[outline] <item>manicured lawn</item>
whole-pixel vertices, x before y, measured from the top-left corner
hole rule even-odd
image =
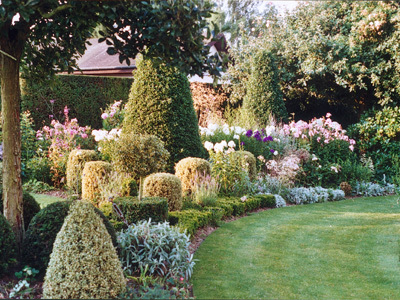
[[[397,196],[390,197],[360,198],[337,202],[288,207],[261,212],[224,225],[205,239],[194,257],[199,260],[196,264],[192,281],[194,285],[194,294],[197,299],[250,299],[254,298],[287,299],[400,299],[400,275],[399,248],[400,226],[400,207]]]
[[[52,196],[44,194],[38,194],[32,193],[32,195],[39,204],[41,208],[43,208],[52,203],[64,200],[63,198]]]

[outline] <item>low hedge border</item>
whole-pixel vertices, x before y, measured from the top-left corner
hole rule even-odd
[[[165,222],[168,218],[168,203],[166,198],[154,197],[143,198],[140,202],[137,197],[127,196],[129,197],[119,197],[114,199],[114,202],[120,210],[128,224],[136,223],[142,220],[152,220],[152,222]],[[126,227],[121,217],[119,217],[113,209],[111,202],[104,202],[99,205],[99,208],[110,221],[114,228],[118,231]]]
[[[210,225],[216,225],[221,219],[233,216],[240,216],[246,213],[262,208],[272,208],[276,206],[275,195],[264,194],[262,195],[251,196],[247,198],[229,197],[219,198],[216,203],[216,207],[203,207],[187,204],[182,211],[169,212],[168,217],[169,224],[180,227],[182,231],[185,231],[192,236],[195,234],[198,229]]]

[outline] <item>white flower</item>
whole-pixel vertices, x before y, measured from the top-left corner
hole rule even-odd
[[[273,154],[275,155],[273,156],[277,156],[279,154],[278,151],[275,150]]]
[[[228,135],[230,132],[229,126],[226,124],[225,123],[222,127],[222,130],[224,134]]]
[[[224,150],[224,145],[221,143],[216,143],[214,146],[214,150],[216,153],[223,152]]]
[[[211,124],[208,125],[208,129],[213,132],[219,128],[220,127],[216,124],[211,123]]]
[[[232,140],[230,142],[229,140],[228,146],[232,148],[235,148],[236,145],[235,144]]]
[[[244,202],[248,199],[246,198],[248,197],[244,196],[240,198],[242,202]]]
[[[320,159],[314,154],[312,154],[312,161],[315,161]]]
[[[209,150],[208,151],[212,150],[214,146],[213,143],[212,143],[208,141],[207,140],[204,144],[205,149]]]
[[[108,133],[106,130],[94,130],[93,129],[92,134],[95,138],[95,141],[99,142],[100,141],[104,140],[106,137]]]
[[[224,140],[219,143],[223,146],[221,147],[228,147],[228,145],[226,141]]]
[[[334,166],[329,167],[332,168],[330,169],[336,173],[338,173],[338,169]]]
[[[236,134],[232,137],[235,139],[239,140],[240,136],[239,138],[239,135]]]
[[[275,126],[271,125],[272,126],[266,126],[265,131],[267,136],[270,136],[275,130]]]

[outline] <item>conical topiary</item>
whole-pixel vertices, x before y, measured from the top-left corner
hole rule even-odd
[[[248,109],[260,125],[267,125],[272,115],[278,122],[287,121],[288,116],[279,82],[279,71],[276,64],[274,56],[270,51],[262,50],[256,54],[252,63],[252,72],[246,86],[247,90],[247,93],[243,100],[243,108]]]
[[[123,124],[123,132],[128,133],[157,135],[164,143],[165,147],[170,154],[168,169],[169,172],[173,172],[174,165],[180,160],[186,157],[196,157],[207,158],[207,153],[200,140],[198,122],[193,103],[189,82],[186,76],[176,68],[167,66],[163,64],[158,64],[149,59],[140,59],[137,60],[137,69],[134,82],[132,86],[127,106],[127,110]]]
[[[78,201],[73,204],[55,241],[44,281],[43,290],[43,298],[48,299],[106,299],[115,298],[125,290],[126,284],[121,265],[116,252],[112,244],[111,239],[101,219],[94,211],[92,204],[82,201]]]

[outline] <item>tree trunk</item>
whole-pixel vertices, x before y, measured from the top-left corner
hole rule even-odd
[[[1,66],[0,74],[1,90],[2,118],[3,146],[3,195],[4,215],[14,230],[19,250],[24,234],[22,196],[21,167],[21,143],[20,120],[20,99],[19,68],[20,56],[22,51],[1,43],[0,48],[8,54],[17,59],[15,60],[5,55],[0,54]]]

